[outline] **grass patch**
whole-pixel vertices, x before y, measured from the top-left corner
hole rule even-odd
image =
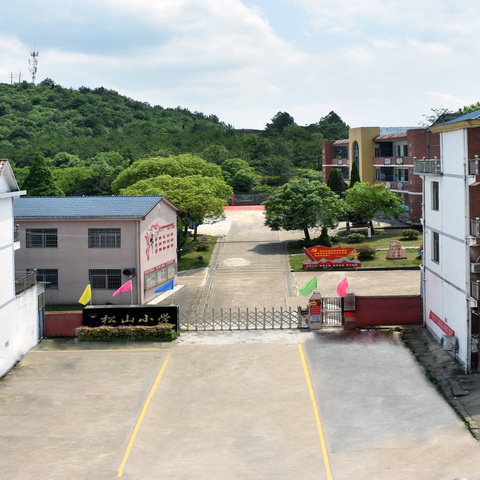
[[[370,238],[365,238],[361,242],[355,243],[349,242],[347,237],[336,237],[332,243],[333,248],[339,246],[355,247],[363,244],[367,244],[378,250],[373,258],[361,260],[363,268],[395,268],[416,267],[421,264],[421,259],[418,255],[418,251],[423,243],[423,237],[420,233],[418,239],[412,240],[404,239],[402,232],[406,229],[376,229],[374,235]],[[305,245],[304,240],[289,242],[288,247],[290,266],[293,271],[302,271],[303,260],[307,258],[302,252]],[[394,240],[400,241],[405,249],[406,259],[387,260],[386,258],[390,244]],[[348,257],[353,259],[353,254]],[[407,247],[416,247],[414,248],[405,248]]]
[[[183,271],[208,266],[215,246],[217,241],[217,236],[198,236],[196,242],[191,237],[184,247],[178,262],[178,271]],[[208,240],[202,240],[202,238],[206,238]]]

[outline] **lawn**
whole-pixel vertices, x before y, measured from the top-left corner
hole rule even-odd
[[[408,240],[403,237],[402,233],[404,229],[376,229],[374,235],[370,238],[364,238],[361,242],[350,243],[346,237],[336,237],[333,242],[332,247],[342,246],[353,247],[363,244],[367,244],[377,249],[375,256],[370,259],[361,259],[363,268],[394,268],[417,267],[421,264],[421,259],[418,253],[423,243],[423,237],[420,233],[416,240]],[[302,241],[289,242],[288,247],[290,264],[292,271],[301,271],[303,262],[307,257],[302,252],[304,245],[303,239]],[[405,250],[407,259],[400,259],[388,260],[386,257],[390,243],[393,239],[401,242]],[[353,258],[352,254],[349,258]]]
[[[195,242],[191,237],[183,248],[178,263],[178,271],[183,271],[208,266],[217,240],[217,236],[198,236]]]

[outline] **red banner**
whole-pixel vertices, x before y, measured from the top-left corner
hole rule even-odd
[[[434,312],[430,311],[429,318],[431,320],[442,330],[445,334],[454,336],[455,335],[455,331],[444,322],[441,318],[437,316]]]
[[[361,262],[356,258],[350,261],[347,257],[356,249],[353,247],[344,247],[340,246],[333,248],[321,246],[315,246],[303,250],[308,259],[303,262],[302,268],[324,268],[347,267],[361,267]]]

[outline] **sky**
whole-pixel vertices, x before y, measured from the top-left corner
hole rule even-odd
[[[350,127],[371,126],[418,126],[436,109],[444,108],[453,111],[480,101],[480,63],[479,58],[480,0],[298,0],[48,0],[18,0],[2,3],[0,10],[0,83],[10,83],[13,74],[31,82],[29,67],[30,52],[39,51],[37,84],[47,77],[65,88],[102,87],[114,90],[133,99],[168,108],[180,107],[217,117],[236,128],[263,129],[277,112],[288,112],[299,126],[310,125],[334,110]]]

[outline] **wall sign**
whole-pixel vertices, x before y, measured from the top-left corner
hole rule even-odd
[[[133,305],[129,306],[108,305],[104,306],[86,306],[83,311],[82,325],[90,327],[109,326],[154,326],[160,323],[168,323],[174,325],[176,330],[178,330],[178,306],[161,306]]]
[[[351,247],[338,247],[332,248],[320,246],[314,246],[303,250],[308,259],[303,262],[302,268],[319,268],[352,267],[361,267],[361,262],[356,258],[349,260],[348,255],[354,252],[355,248]]]

